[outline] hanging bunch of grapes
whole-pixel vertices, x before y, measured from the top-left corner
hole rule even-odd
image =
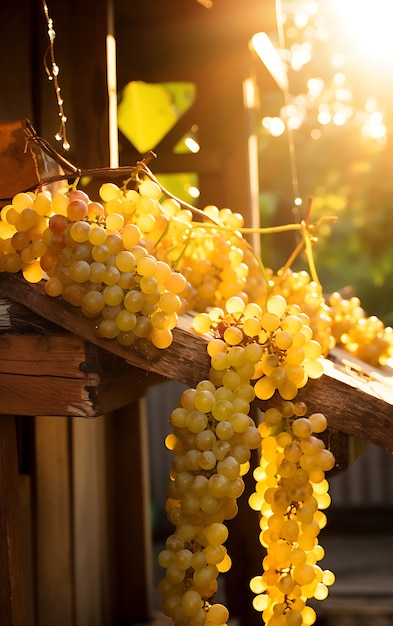
[[[208,338],[207,349],[211,366],[206,379],[184,392],[169,418],[172,432],[165,441],[173,456],[168,489],[167,511],[173,530],[157,559],[166,573],[159,585],[163,611],[178,626],[225,626],[230,616],[226,607],[216,601],[219,575],[232,567],[225,545],[229,533],[225,523],[236,516],[253,449],[259,452],[259,466],[254,469],[255,489],[248,504],[260,514],[260,541],[266,552],[261,569],[249,583],[255,595],[254,606],[268,626],[309,626],[317,619],[308,599],[324,600],[335,576],[317,565],[325,553],[317,538],[328,520],[324,511],[329,505],[327,474],[336,463],[322,436],[329,424],[323,413],[310,413],[296,395],[311,379],[323,376],[322,358],[337,343],[375,363],[383,363],[393,355],[393,334],[375,319],[366,318],[357,299],[348,303],[335,294],[326,302],[310,255],[311,225],[299,224],[311,271],[293,272],[290,261],[276,272],[265,268],[244,237],[245,230],[242,215],[208,205],[201,211],[185,205],[163,190],[151,172],[142,164],[121,187],[109,181],[101,186],[98,199],[92,199],[74,184],[52,193],[46,189],[17,194],[0,212],[0,272],[21,273],[27,281],[41,283],[48,297],[59,298],[78,309],[90,321],[98,338],[116,341],[125,348],[144,343],[159,351],[170,347],[180,314],[193,311],[193,331]]]

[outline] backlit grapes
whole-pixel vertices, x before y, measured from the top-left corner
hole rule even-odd
[[[219,575],[231,569],[231,558],[225,546],[228,535],[226,521],[234,518],[253,450],[259,450],[259,466],[254,470],[255,488],[248,503],[260,516],[260,542],[267,551],[260,570],[249,583],[255,595],[253,604],[267,626],[312,626],[317,616],[308,599],[325,600],[335,574],[318,566],[325,553],[318,538],[327,521],[326,511],[330,504],[328,473],[335,465],[334,453],[324,444],[323,434],[328,430],[328,416],[316,411],[310,413],[297,394],[310,380],[323,376],[323,359],[336,344],[371,365],[387,364],[393,359],[393,331],[374,316],[367,317],[356,297],[346,299],[334,292],[326,302],[321,285],[306,271],[295,272],[290,268],[266,269],[244,237],[243,216],[211,205],[195,212],[164,192],[154,177],[140,173],[120,186],[108,181],[100,186],[98,198],[92,199],[84,191],[65,185],[63,190],[19,193],[0,211],[0,272],[22,273],[27,282],[40,283],[48,297],[59,298],[80,310],[100,338],[115,341],[126,348],[144,342],[162,350],[170,347],[180,314],[193,312],[193,331],[208,338],[209,371],[206,379],[184,392],[169,416],[171,432],[165,441],[173,456],[168,486],[167,515],[173,529],[157,559],[165,573],[159,584],[163,613],[172,619],[175,626],[227,626],[230,611],[216,600]]]

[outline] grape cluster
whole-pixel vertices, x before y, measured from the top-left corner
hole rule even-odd
[[[213,601],[218,587],[217,578],[219,573],[227,571],[232,564],[224,545],[229,533],[224,522],[237,515],[237,500],[244,491],[243,474],[248,471],[251,450],[259,448],[261,437],[258,430],[249,414],[251,403],[255,396],[250,380],[253,363],[248,361],[246,347],[227,347],[228,364],[225,369],[215,370],[214,363],[216,342],[212,341],[209,352],[212,360],[212,371],[218,374],[200,382],[195,389],[188,389],[183,392],[179,405],[171,412],[170,421],[173,432],[167,437],[166,446],[173,451],[171,479],[168,489],[167,511],[169,520],[175,527],[174,533],[168,538],[165,548],[159,555],[158,562],[166,569],[165,578],[159,583],[159,590],[163,597],[162,611],[172,618],[176,626],[223,626],[228,618],[228,610]]]
[[[253,300],[262,293],[266,293],[266,283],[262,276],[260,266],[255,260],[247,242],[242,237],[239,231],[243,225],[243,217],[239,214],[233,213],[228,209],[219,210],[214,206],[206,206],[202,212],[207,219],[202,223],[195,223],[184,238],[184,244],[180,239],[177,249],[172,249],[170,254],[173,261],[177,258],[176,267],[185,275],[192,287],[192,292],[189,303],[191,310],[198,312],[203,312],[214,306],[222,307],[227,299],[233,296],[240,296],[248,300]],[[173,241],[172,229],[176,225],[171,223],[167,236]]]
[[[92,319],[98,336],[117,340],[127,347],[140,338],[148,338],[158,349],[170,346],[178,314],[191,310],[203,311],[212,306],[222,305],[230,295],[246,295],[252,284],[255,294],[266,288],[259,266],[239,230],[244,225],[242,216],[227,209],[219,210],[211,205],[199,212],[199,222],[194,222],[192,211],[184,208],[174,199],[164,196],[158,183],[148,178],[133,181],[135,188],[120,187],[113,183],[104,183],[99,190],[100,201],[93,201],[82,190],[63,188],[52,195],[49,191],[19,193],[0,212],[0,271],[16,273],[21,271],[27,281],[36,283],[45,280],[45,292],[51,297],[59,297],[80,309],[83,315]]]
[[[223,340],[211,345],[216,347],[217,353],[214,357],[213,367],[218,370],[227,368],[226,346],[245,346],[249,362],[253,364],[254,370],[250,377],[254,382],[255,395],[260,399],[267,400],[277,392],[284,400],[292,400],[307,382],[308,378],[319,378],[324,371],[320,359],[322,351],[319,343],[313,339],[313,332],[309,324],[309,318],[298,305],[289,305],[282,295],[276,294],[265,300],[264,308],[254,303],[245,304],[244,300],[238,296],[233,296],[226,301],[224,310],[215,306],[209,312],[196,315],[193,321],[193,329],[202,334],[212,332]]]
[[[91,201],[83,191],[78,190],[52,196],[43,192],[36,194],[18,194],[9,205],[1,210],[0,235],[11,235],[2,243],[1,268],[12,273],[21,270],[27,281],[37,282],[45,277],[45,291],[49,296],[58,297],[80,309],[83,315],[94,320],[96,334],[102,338],[116,339],[121,345],[130,346],[138,339],[147,338],[158,348],[166,348],[172,343],[172,329],[176,326],[182,302],[179,295],[187,285],[185,277],[152,254],[154,243],[149,239],[144,239],[138,223],[144,225],[138,204],[155,202],[147,193],[152,194],[155,188],[141,184],[141,193],[135,193],[138,197],[134,211],[135,221],[125,221],[124,215],[111,212],[117,204],[113,196],[119,188],[107,182],[100,190],[102,197],[107,199],[106,210],[101,203]],[[125,195],[121,203],[126,204]]]
[[[228,297],[224,309],[215,307],[194,317],[194,329],[200,333],[212,333],[207,349],[211,362],[209,378],[183,393],[179,405],[172,412],[170,418],[172,432],[167,439],[167,445],[173,452],[172,468],[167,501],[168,519],[176,527],[159,556],[159,562],[167,571],[159,587],[163,600],[163,612],[172,618],[176,626],[221,626],[221,622],[214,622],[210,612],[218,586],[217,575],[230,567],[231,562],[223,544],[227,536],[225,522],[237,514],[237,501],[244,489],[243,476],[248,469],[252,449],[261,449],[261,467],[279,447],[274,436],[266,437],[273,427],[282,431],[283,413],[273,406],[264,412],[264,421],[257,427],[250,415],[251,405],[256,398],[266,401],[279,398],[286,410],[285,417],[287,423],[295,410],[299,413],[301,404],[291,402],[310,374],[318,377],[321,373],[319,359],[322,349],[313,339],[307,316],[296,305],[288,306],[283,296],[275,295],[266,300],[264,309],[255,304],[246,304],[240,296]],[[321,482],[334,457],[329,451],[321,449],[322,440],[311,434],[326,429],[326,419],[316,414],[308,419],[299,417],[293,424],[292,437],[287,431],[277,435],[305,448],[299,458],[281,459],[278,467],[269,462],[272,479],[286,496],[282,517],[294,518],[302,500],[306,501],[300,515],[306,534],[315,528],[315,511],[318,505],[309,481]],[[261,525],[267,522],[266,507],[262,508],[259,496],[260,482],[257,486],[258,508],[262,513]],[[279,473],[285,465],[287,473],[280,480]],[[291,619],[297,614],[290,601]],[[306,503],[310,510],[311,519],[306,518]],[[255,496],[249,503],[256,509]],[[293,501],[289,499],[286,489],[293,495]],[[296,620],[287,624],[297,626]],[[273,507],[273,499],[267,505]],[[301,545],[308,545],[305,539]]]
[[[272,294],[280,294],[285,298],[288,304],[297,304],[301,309],[309,318],[309,324],[313,332],[313,337],[321,346],[323,355],[327,356],[328,352],[334,347],[334,338],[332,335],[332,326],[333,322],[330,309],[323,294],[321,284],[312,280],[310,274],[305,270],[296,272],[288,268],[284,270],[281,269],[271,277],[270,284]]]
[[[302,312],[308,315],[313,333],[313,337],[321,346],[323,356],[327,356],[330,350],[337,346],[342,348],[357,358],[373,366],[390,365],[393,361],[393,331],[391,327],[387,326],[375,315],[368,316],[362,307],[359,298],[355,296],[345,297],[337,291],[327,297],[323,295],[321,284],[313,281],[307,271],[294,272],[289,267],[284,270],[280,270],[275,274],[271,273],[269,277],[269,288],[271,294],[281,294],[289,304],[295,304],[299,306]]]
[[[345,299],[340,293],[336,292],[329,296],[328,302],[330,314],[332,321],[332,336],[336,345],[343,348],[348,352],[363,361],[373,366],[384,365],[392,363],[393,355],[393,331],[391,327],[385,327],[384,323],[376,316],[367,316],[359,300],[355,295]]]
[[[253,471],[257,487],[249,499],[250,506],[261,513],[260,528],[260,540],[267,552],[263,562],[263,573],[254,577],[249,584],[255,595],[253,603],[255,609],[262,612],[262,617],[266,626],[309,626],[316,621],[316,612],[306,601],[311,598],[322,600],[328,596],[328,587],[334,583],[334,574],[328,570],[322,570],[317,563],[324,557],[324,551],[318,540],[319,531],[326,525],[327,519],[323,510],[330,505],[329,486],[325,474],[335,466],[335,456],[328,450],[319,434],[326,430],[327,420],[323,413],[314,413],[306,417],[307,407],[303,402],[286,402],[270,407],[264,412],[259,428],[262,438],[260,465]]]
[[[208,378],[185,392],[169,417],[172,430],[165,443],[173,455],[167,502],[168,518],[174,528],[157,560],[166,572],[159,585],[163,611],[178,626],[227,626],[228,609],[215,601],[219,574],[232,566],[225,547],[228,532],[225,522],[237,515],[237,499],[242,495],[252,450],[260,451],[260,466],[255,470],[256,488],[249,505],[261,513],[261,543],[267,548],[263,574],[250,581],[256,596],[254,603],[268,626],[307,626],[316,620],[307,598],[324,598],[335,577],[317,565],[324,553],[316,538],[327,519],[322,511],[329,505],[328,484],[324,474],[334,465],[334,457],[318,435],[326,429],[326,418],[318,412],[306,417],[307,408],[295,400],[299,389],[324,373],[321,358],[338,342],[362,358],[381,361],[392,350],[393,339],[376,318],[365,318],[356,299],[344,303],[335,293],[327,305],[320,286],[305,272],[263,270],[259,260],[242,235],[243,216],[210,205],[195,213],[167,194],[154,179],[138,174],[130,190],[126,180],[122,188],[108,181],[99,188],[99,201],[91,200],[85,192],[67,187],[52,194],[48,190],[17,194],[0,212],[0,271],[22,273],[27,282],[42,282],[47,296],[64,299],[92,321],[96,335],[128,346],[147,340],[160,350],[170,346],[179,315],[194,310],[193,327],[196,333],[210,336],[207,348],[211,364]],[[264,405],[263,418],[258,427],[250,415],[251,407],[259,401]]]

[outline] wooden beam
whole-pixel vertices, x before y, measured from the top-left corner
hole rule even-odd
[[[138,621],[146,623],[151,619],[152,603],[151,593],[153,588],[150,506],[150,495],[146,406],[145,400],[141,400],[113,413],[106,423],[105,441],[107,453],[108,545],[108,583],[111,597],[110,610],[112,617],[111,624],[127,625]]]
[[[71,420],[71,469],[72,478],[73,574],[75,594],[75,624],[79,626],[89,625],[102,626],[112,623],[108,616],[108,592],[107,588],[108,576],[106,521],[107,511],[106,485],[107,467],[105,455],[105,426],[107,415],[93,420],[86,420],[75,418]]]
[[[18,458],[15,425],[15,418],[10,415],[0,415],[0,565],[0,623],[5,626],[25,626],[27,622],[26,609],[26,594],[22,558],[22,544],[19,520],[19,495]]]
[[[83,317],[78,309],[59,299],[50,298],[45,294],[42,284],[29,284],[22,278],[16,275],[1,273],[0,278],[0,292],[2,296],[23,304],[42,317],[57,324],[83,340],[98,346],[120,357],[130,364],[141,369],[146,372],[153,372],[169,379],[193,386],[207,375],[209,368],[209,358],[206,352],[207,338],[199,336],[192,331],[192,315],[185,315],[180,318],[178,326],[175,330],[173,343],[168,349],[162,350],[155,348],[148,340],[143,340],[128,348],[123,347],[115,340],[98,339],[94,332],[94,326],[89,319]]]
[[[347,357],[344,364],[333,356],[342,353],[333,350],[332,359],[324,359],[324,375],[318,380],[309,380],[305,388],[299,391],[299,400],[305,400],[310,411],[324,412],[328,420],[330,428],[393,452],[393,371],[389,368],[381,369],[368,367],[366,364]],[[357,367],[350,367],[352,362]]]
[[[149,385],[159,381],[160,377],[155,374],[148,375],[141,369],[128,364],[122,359],[76,336],[59,329],[55,332],[50,326],[46,334],[0,334],[0,383],[1,413],[9,413],[29,416],[42,415],[54,415],[92,418],[121,407],[140,398]]]
[[[161,376],[193,387],[208,376],[210,361],[205,349],[210,337],[197,335],[192,329],[192,313],[180,317],[178,327],[174,329],[174,339],[171,346],[164,350],[156,349],[146,340],[128,348],[119,345],[115,340],[96,339],[91,321],[82,317],[78,310],[59,299],[52,299],[46,296],[41,285],[31,285],[16,275],[4,274],[0,276],[0,293],[7,297],[23,303],[44,318],[61,326],[80,338],[116,355],[139,370],[142,378],[152,372]],[[307,385],[299,392],[299,397],[308,403],[310,410],[326,412],[330,426],[340,432],[357,437],[393,452],[393,405],[392,370],[369,368],[361,362],[357,363],[348,355],[345,363],[342,359],[342,354],[335,351],[332,356],[337,360],[324,359],[324,374],[321,379],[308,381]]]
[[[35,421],[36,521],[36,562],[37,616],[38,624],[47,625],[54,623],[58,626],[73,626],[74,600],[73,576],[72,533],[71,518],[72,514],[69,419],[65,418],[39,416]]]

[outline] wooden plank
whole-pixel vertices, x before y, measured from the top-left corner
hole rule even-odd
[[[18,459],[15,425],[15,418],[10,415],[0,415],[0,565],[0,625],[5,626],[26,626],[27,621],[26,614],[26,601],[25,582],[23,569],[22,544],[20,526]]]
[[[87,391],[84,386],[84,381],[67,378],[43,376],[14,375],[2,373],[0,377],[0,413],[7,413],[12,409],[14,414],[31,416],[40,415],[47,415],[95,417],[97,413]]]
[[[74,599],[73,588],[72,537],[71,526],[72,513],[71,494],[70,439],[69,432],[70,422],[67,418],[39,416],[35,421],[36,496],[36,578],[37,600],[37,626],[73,626]]]
[[[20,519],[23,553],[24,573],[26,584],[26,596],[27,618],[26,626],[35,626],[35,590],[34,567],[34,548],[33,543],[32,510],[32,479],[30,475],[26,474],[19,474]]]
[[[98,374],[89,374],[86,379],[57,377],[53,376],[23,375],[0,373],[0,413],[10,413],[29,416],[42,415],[50,415],[93,418],[122,407],[140,398],[146,391],[150,384],[156,383],[160,379],[156,376],[152,377],[141,370],[124,364],[123,368],[115,369],[110,376],[102,377]]]
[[[169,379],[194,387],[199,381],[207,377],[210,363],[206,350],[208,338],[199,336],[191,330],[192,314],[180,317],[178,327],[174,329],[174,342],[167,350],[154,350],[146,341],[126,349],[113,340],[100,340],[95,337],[90,320],[82,318],[77,310],[58,300],[52,300],[45,295],[40,285],[30,285],[17,276],[2,274],[0,278],[0,292],[10,298],[23,303],[46,319],[59,325],[88,341],[122,358],[127,362],[146,372],[154,372]],[[393,378],[390,371],[370,369],[363,364],[356,364],[354,359],[348,356],[346,361],[355,363],[352,367],[338,367],[337,363],[328,359],[324,359],[324,376],[318,380],[310,380],[299,396],[317,410],[325,410],[331,425],[340,432],[355,436],[393,452]],[[360,375],[356,373],[356,366],[361,367]],[[342,362],[342,354],[339,353],[338,361]]]
[[[89,386],[89,378],[86,382],[86,386],[92,403],[94,414],[90,415],[79,415],[83,417],[102,415],[121,408],[129,404],[138,400],[145,395],[148,389],[151,385],[156,384],[165,379],[157,374],[147,372],[140,368],[134,367],[124,362],[109,372],[101,374],[97,383]]]
[[[49,322],[33,312],[26,307],[9,299],[0,296],[0,334],[6,333],[37,334],[45,335],[51,332],[61,334],[66,332],[58,326]]]
[[[86,360],[84,342],[71,334],[55,335],[6,335],[0,335],[0,373],[10,373],[31,376],[60,378],[85,379],[85,375],[78,366]]]
[[[62,334],[30,335],[0,334],[0,412],[24,415],[51,415],[87,417],[95,417],[124,406],[142,396],[148,386],[160,378],[156,375],[148,375],[141,369],[132,367],[118,357],[85,342],[61,329]]]
[[[59,299],[50,298],[45,294],[42,284],[30,284],[18,275],[4,273],[0,275],[0,295],[25,305],[30,309],[44,318],[58,325],[84,340],[100,347],[122,358],[127,362],[148,372],[153,372],[170,379],[193,386],[206,376],[209,369],[209,358],[206,352],[207,338],[196,335],[191,329],[192,315],[181,316],[177,327],[174,331],[173,344],[163,351],[156,348],[147,340],[141,340],[129,348],[122,347],[116,340],[99,339],[95,336],[93,324],[89,319],[83,317],[78,309]]]
[[[108,601],[106,585],[107,557],[106,534],[106,508],[105,477],[106,473],[105,450],[105,417],[100,417],[95,420],[82,420],[77,418],[71,419],[72,471],[73,561],[74,566],[73,575],[75,594],[75,626],[103,626],[108,623],[106,616],[108,609]]]
[[[152,569],[149,471],[148,462],[147,423],[145,401],[142,400],[113,413],[107,421],[106,438],[108,466],[107,471],[108,505],[109,586],[111,597],[111,624],[129,624],[139,621],[148,623],[151,617]]]
[[[374,394],[371,387],[366,388],[364,384],[357,386],[351,375],[344,375],[339,378],[332,375],[330,362],[325,360],[325,374],[322,378],[315,380],[309,380],[305,388],[299,391],[298,399],[306,401],[309,411],[323,412],[327,417],[330,428],[383,448],[393,453],[393,405],[387,402]]]

